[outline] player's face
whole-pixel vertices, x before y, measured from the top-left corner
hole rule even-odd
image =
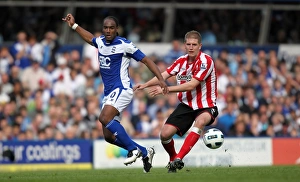
[[[187,38],[185,43],[185,47],[187,54],[191,57],[196,57],[198,54],[201,48],[202,44],[198,42],[198,39],[192,38]]]
[[[114,21],[111,19],[106,19],[105,21],[104,19],[103,29],[103,33],[105,37],[108,42],[112,41],[117,35],[117,29],[115,21]]]

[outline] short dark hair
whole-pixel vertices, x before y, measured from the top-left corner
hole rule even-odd
[[[119,26],[119,22],[117,18],[113,16],[107,16],[106,18],[105,17],[103,21],[107,20],[106,19],[110,19],[114,21],[116,25],[117,28]],[[116,33],[118,37],[119,35],[118,31],[117,33]]]
[[[104,20],[105,22],[106,19],[110,19],[114,21],[116,25],[117,28],[119,26],[119,22],[117,18],[113,16],[107,16]]]
[[[188,32],[185,34],[184,42],[186,42],[186,39],[191,38],[193,38],[198,39],[198,43],[201,43],[202,39],[201,34],[197,31],[193,30]]]

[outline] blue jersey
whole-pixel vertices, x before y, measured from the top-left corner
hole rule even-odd
[[[104,95],[106,96],[112,91],[117,88],[123,89],[132,88],[131,82],[130,81],[128,67],[129,67],[131,58],[137,61],[141,61],[146,55],[138,49],[132,42],[122,37],[117,36],[111,43],[106,43],[105,37],[103,35],[96,38],[96,37],[92,39],[93,44],[98,50],[98,59],[100,67],[100,72],[104,85]]]

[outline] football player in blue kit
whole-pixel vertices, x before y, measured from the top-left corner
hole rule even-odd
[[[123,148],[129,152],[124,162],[125,165],[135,162],[137,158],[141,157],[144,165],[144,172],[149,172],[152,166],[152,160],[155,152],[153,147],[146,148],[138,144],[129,137],[124,128],[120,123],[120,115],[125,108],[129,105],[133,97],[133,89],[130,80],[128,68],[130,63],[131,58],[144,64],[148,67],[159,80],[159,84],[162,89],[164,94],[168,94],[168,89],[159,69],[153,61],[149,58],[130,41],[123,37],[118,36],[118,21],[115,17],[111,16],[106,17],[103,21],[103,26],[102,35],[99,37],[94,37],[91,33],[75,23],[75,19],[71,13],[61,20],[66,22],[71,28],[79,34],[84,41],[97,48],[100,66],[100,72],[104,86],[104,95],[103,104],[99,119],[103,126],[103,131],[105,139],[108,142]]]

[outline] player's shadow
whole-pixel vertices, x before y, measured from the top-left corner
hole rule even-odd
[[[15,156],[13,151],[9,150],[5,150],[5,152],[4,150],[2,154],[3,158],[5,158],[9,159],[10,162],[14,162],[15,160]]]

